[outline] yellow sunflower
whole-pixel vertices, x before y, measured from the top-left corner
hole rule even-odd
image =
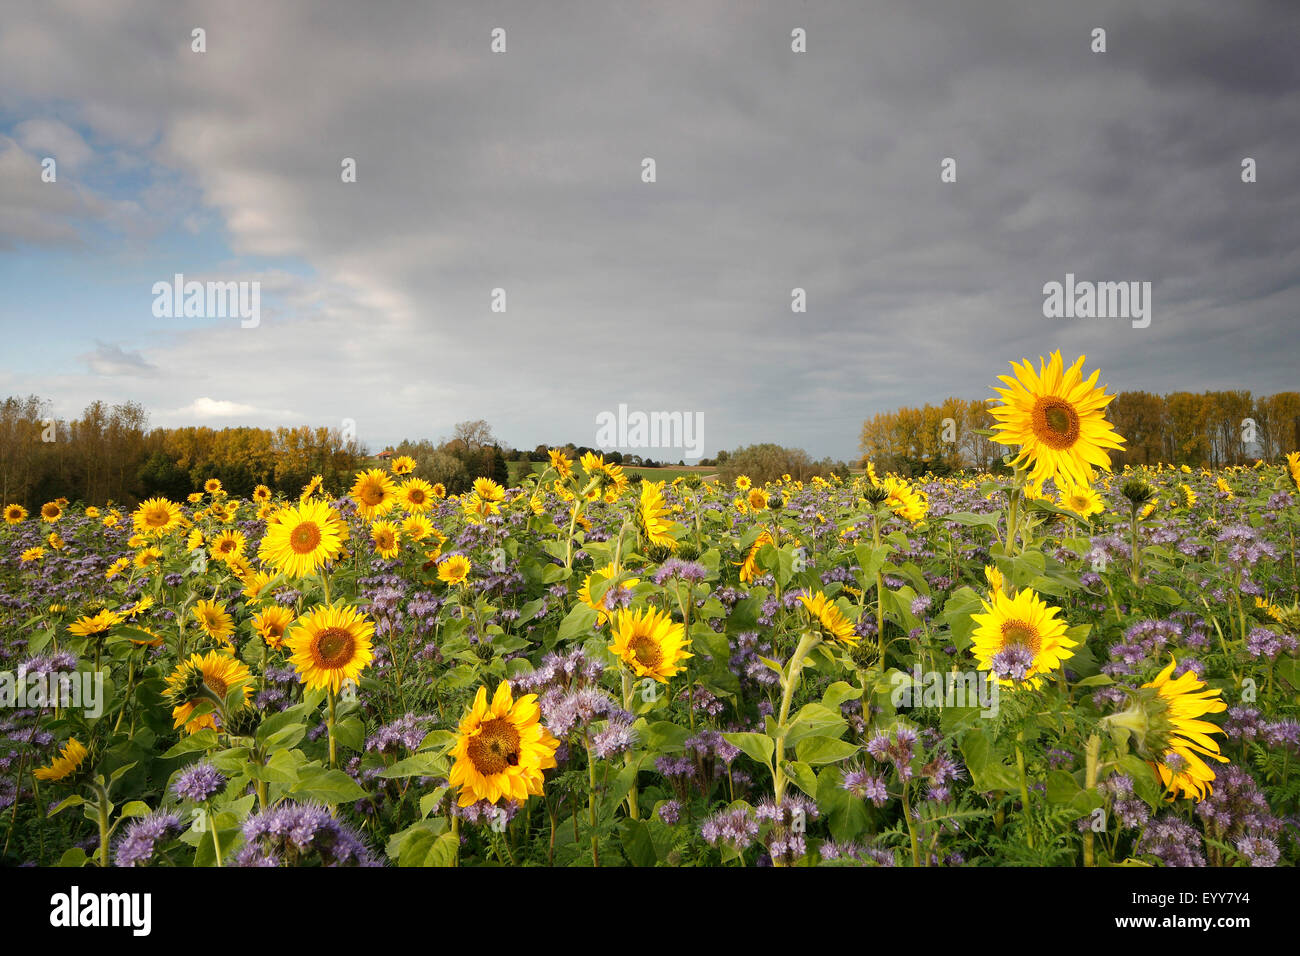
[[[1227,762],[1227,758],[1221,755],[1219,744],[1207,735],[1225,733],[1213,723],[1198,719],[1205,714],[1224,712],[1227,707],[1218,689],[1210,690],[1190,669],[1176,679],[1170,679],[1177,662],[1172,660],[1155,679],[1142,687],[1155,689],[1159,699],[1166,707],[1163,715],[1167,744],[1161,759],[1154,765],[1172,799],[1181,795],[1200,801],[1211,792],[1215,773],[1198,755],[1204,755],[1220,762]]]
[[[416,543],[422,541],[434,532],[434,528],[429,519],[420,514],[413,514],[405,518],[401,525],[401,532]]]
[[[449,753],[454,760],[448,782],[459,790],[458,805],[464,807],[483,799],[494,804],[501,800],[522,804],[532,795],[541,795],[543,788],[544,770],[556,767],[555,754],[560,742],[540,723],[540,709],[535,695],[529,694],[514,701],[509,683],[501,681],[489,705],[486,687],[479,687],[473,703],[460,722],[456,744]]]
[[[106,570],[105,575],[106,579],[110,580],[122,573],[132,565],[130,559],[124,558],[119,558]]]
[[[757,556],[765,544],[774,544],[774,540],[769,531],[763,530],[753,543],[743,562],[738,562],[741,569],[739,575],[742,583],[749,583],[758,575]]]
[[[221,481],[215,478],[210,478],[205,481],[204,486],[204,491],[210,495],[215,495],[222,491],[223,487]]]
[[[1041,683],[1040,675],[1052,672],[1072,655],[1077,643],[1066,636],[1066,622],[1058,617],[1060,609],[1047,605],[1032,589],[1026,588],[1012,598],[1002,591],[995,591],[989,602],[984,602],[984,613],[971,615],[976,627],[972,635],[973,652],[981,669],[995,672],[1003,685],[1014,685],[1018,680],[1037,688]]]
[[[829,600],[822,591],[818,591],[814,596],[800,595],[799,599],[814,620],[827,635],[849,646],[856,646],[861,639],[855,632],[853,623],[846,617],[836,604]]]
[[[472,565],[469,559],[461,555],[451,555],[439,562],[437,566],[437,577],[442,581],[450,585],[458,585],[464,582],[467,578]]]
[[[259,484],[254,489],[252,495],[253,500],[259,503],[263,503],[271,500],[272,492],[270,488],[263,484]]]
[[[555,470],[560,479],[568,479],[572,473],[572,462],[562,449],[548,449],[549,464]]]
[[[62,508],[58,502],[46,502],[41,509],[41,520],[47,523],[53,523],[58,521],[62,514]]]
[[[224,644],[230,644],[230,635],[234,633],[234,626],[232,617],[221,604],[211,600],[200,600],[193,606],[193,615],[201,630],[210,638]]]
[[[889,474],[880,485],[889,493],[885,503],[895,514],[914,524],[922,520],[928,512],[928,503],[923,493],[916,490],[903,480]]]
[[[346,538],[346,529],[335,511],[325,502],[304,499],[296,506],[287,506],[273,515],[259,548],[259,556],[262,561],[275,567],[277,571],[291,577],[298,578],[318,571],[326,562],[334,560],[339,554]]]
[[[388,473],[378,469],[372,469],[358,473],[350,492],[351,497],[357,502],[357,514],[368,522],[386,513],[396,504],[397,498],[396,486]]]
[[[399,500],[402,506],[408,513],[417,514],[423,513],[431,508],[435,498],[432,487],[429,482],[419,478],[411,478],[401,485],[398,491]]]
[[[72,624],[68,628],[69,633],[79,636],[100,638],[106,635],[111,628],[122,622],[122,616],[116,612],[105,609],[93,615],[80,617]]]
[[[633,610],[619,610],[614,614],[611,626],[613,640],[608,649],[622,660],[637,677],[650,677],[661,683],[665,683],[683,668],[682,661],[693,656],[687,649],[689,645],[683,624],[672,620],[670,616],[652,608],[639,613]]]
[[[14,525],[19,524],[27,518],[28,514],[27,510],[23,506],[16,504],[10,504],[5,506],[4,511],[4,519],[7,524]]]
[[[24,563],[37,562],[43,559],[46,550],[42,547],[32,547],[23,551],[20,556],[20,563]]]
[[[1072,512],[1086,519],[1105,510],[1100,496],[1095,489],[1085,485],[1073,486],[1063,482],[1058,493],[1058,505],[1062,508]]]
[[[762,511],[767,509],[770,499],[768,493],[763,489],[754,487],[749,490],[745,500],[750,510],[754,512]]]
[[[409,474],[414,471],[416,464],[415,460],[409,456],[398,456],[392,459],[390,467],[393,474],[400,476]]]
[[[159,567],[163,555],[161,550],[155,547],[149,547],[143,549],[137,553],[134,559],[134,566],[139,569],[155,568]]]
[[[388,521],[378,521],[371,526],[370,535],[377,554],[386,559],[391,559],[397,557],[399,550],[400,532],[396,525]]]
[[[593,578],[599,576],[604,579],[612,578],[615,574],[615,567],[612,562],[586,576],[578,594],[579,601],[598,612],[597,624],[603,626],[608,616],[607,603],[614,590],[615,585],[611,585],[602,593],[600,602],[595,602],[592,597],[591,588]],[[621,582],[620,586],[627,589],[633,588],[639,583],[639,579],[634,578]]]
[[[294,612],[289,608],[276,605],[265,608],[253,617],[252,624],[254,630],[272,650],[278,650],[284,645],[284,636],[288,627],[294,622]]]
[[[88,749],[74,738],[70,738],[58,757],[51,761],[50,765],[37,768],[33,771],[33,776],[39,780],[55,783],[63,781],[75,774],[89,755]]]
[[[161,535],[173,529],[181,526],[184,520],[180,505],[159,496],[144,501],[131,516],[137,532],[143,534]]]
[[[175,728],[185,727],[187,733],[193,734],[204,728],[218,729],[217,715],[211,711],[192,717],[200,700],[208,699],[222,708],[229,692],[239,686],[245,705],[252,698],[251,671],[240,661],[232,655],[211,651],[204,655],[192,654],[188,660],[179,664],[167,680],[169,696],[175,705],[172,712]]]
[[[238,530],[222,531],[213,541],[210,551],[211,556],[215,559],[228,563],[243,556],[246,540],[245,535]]]
[[[327,689],[337,694],[345,680],[358,681],[361,673],[373,659],[372,641],[375,626],[355,607],[335,604],[318,606],[298,619],[285,639],[290,652],[290,661],[297,669],[300,681],[309,689]]]
[[[998,376],[1008,387],[995,389],[1003,401],[990,410],[996,420],[994,442],[1020,446],[1015,462],[1029,465],[1029,479],[1039,482],[1059,476],[1071,485],[1089,485],[1095,476],[1094,467],[1110,471],[1110,459],[1106,449],[1122,449],[1124,440],[1104,417],[1104,409],[1115,397],[1105,394],[1105,386],[1096,387],[1099,370],[1085,381],[1083,374],[1084,355],[1066,370],[1059,351],[1048,360],[1041,359],[1038,374],[1029,360],[1012,364],[1016,376]]]
[[[313,476],[307,484],[302,489],[300,495],[300,500],[305,500],[312,497],[321,488],[323,481],[323,476],[318,474]]]
[[[639,511],[640,524],[644,527],[646,539],[650,544],[676,550],[679,544],[672,533],[672,521],[665,517],[670,513],[662,493],[664,486],[663,480],[657,483],[642,481]]]

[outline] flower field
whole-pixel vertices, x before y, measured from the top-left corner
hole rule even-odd
[[[990,404],[1006,469],[938,478],[856,473],[799,481],[635,480],[594,453],[572,460],[562,451],[512,489],[483,478],[459,497],[418,476],[407,458],[358,473],[350,488],[310,483],[296,500],[228,497],[215,479],[181,503],[154,498],[132,507],[49,502],[36,514],[10,504],[0,527],[0,828],[5,862],[74,866],[930,866],[1290,866],[1297,856],[1300,745],[1296,534],[1300,524],[1300,459],[1215,470],[1163,464],[1112,471],[1108,454],[1125,443],[1104,417],[1109,397],[1095,374],[1056,355],[1003,377]]]

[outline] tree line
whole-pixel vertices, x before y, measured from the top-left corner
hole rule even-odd
[[[1105,413],[1126,441],[1124,451],[1111,455],[1114,466],[1167,463],[1214,467],[1276,459],[1300,447],[1300,392],[1288,391],[1256,397],[1249,390],[1155,393],[1140,391],[1119,392]],[[927,471],[943,474],[963,468],[996,469],[1007,450],[982,433],[995,425],[986,401],[949,398],[938,404],[881,413],[863,422],[860,443],[863,459],[875,462],[877,469],[915,475]]]

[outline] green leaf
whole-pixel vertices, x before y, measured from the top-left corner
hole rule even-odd
[[[556,639],[558,643],[568,641],[578,638],[586,637],[595,625],[598,617],[597,610],[578,602],[560,624]]]
[[[775,751],[775,743],[771,738],[764,734],[748,732],[723,733],[724,739],[738,747],[747,755],[770,769]]]
[[[796,747],[796,755],[799,761],[814,766],[838,762],[855,755],[859,750],[858,746],[832,737],[816,735],[801,739]]]
[[[297,784],[289,791],[300,801],[314,800],[326,804],[336,804],[358,800],[366,797],[366,792],[347,774],[341,770],[309,765],[300,769]]]

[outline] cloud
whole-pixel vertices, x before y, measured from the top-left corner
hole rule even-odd
[[[570,2],[368,8],[345,2],[123,4],[105,21],[92,0],[22,7],[0,32],[0,110],[35,121],[52,114],[96,148],[86,172],[110,151],[123,171],[106,198],[33,192],[26,139],[54,128],[26,128],[0,144],[0,230],[30,242],[83,237],[86,216],[113,228],[176,226],[229,241],[233,275],[286,268],[258,329],[176,323],[145,330],[159,375],[127,395],[164,410],[197,393],[241,396],[228,414],[269,421],[288,404],[319,425],[351,417],[370,444],[448,433],[456,420],[486,417],[511,444],[595,440],[595,414],[614,407],[704,412],[710,451],[768,439],[847,459],[856,452],[858,425],[877,411],[957,395],[980,398],[1011,358],[1084,351],[1112,389],[1249,388],[1260,394],[1293,386],[1300,235],[1299,62],[1284,44],[1300,25],[1300,8],[1290,2],[1195,0],[1079,4],[1044,0],[1026,17],[1023,2],[751,5],[696,0],[659,6]],[[1153,325],[1043,318],[1042,288],[1072,272],[1081,279],[1152,281]],[[200,270],[162,240],[163,276]],[[188,33],[199,22],[208,30],[208,53],[191,54]],[[1091,29],[1106,24],[1109,52],[1090,53]],[[490,53],[489,31],[505,26],[509,52]],[[1259,161],[1259,182],[1240,182],[1241,157]],[[808,53],[790,52],[792,27],[808,30]],[[807,289],[808,313],[790,312],[791,288]],[[957,159],[957,183],[939,183],[942,158]],[[357,183],[339,181],[342,158],[357,159]],[[507,290],[508,312],[489,311],[491,289]],[[657,159],[658,182],[640,182],[644,156]],[[107,382],[68,386],[79,397]]]
[[[95,349],[78,357],[93,374],[104,376],[151,376],[156,374],[158,369],[144,358],[140,352],[127,350],[121,346],[96,340]]]
[[[301,417],[292,412],[260,409],[253,405],[226,400],[218,400],[205,396],[197,398],[188,405],[169,413],[169,417],[182,420],[189,419],[209,420],[216,419],[260,419],[267,418],[288,419]]]

